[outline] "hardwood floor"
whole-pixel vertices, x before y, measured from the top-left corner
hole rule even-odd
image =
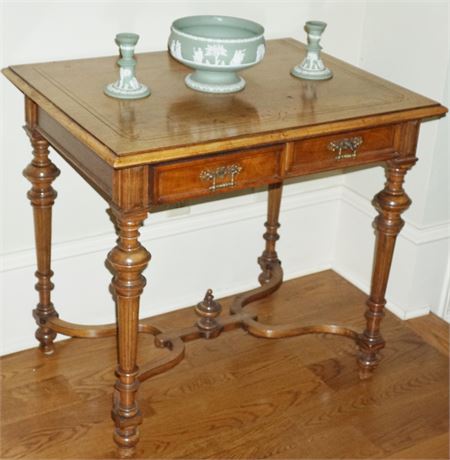
[[[358,377],[355,344],[342,337],[313,335],[281,340],[258,339],[239,331],[230,332],[210,341],[199,340],[188,344],[186,359],[174,369],[143,383],[139,391],[139,399],[144,416],[138,453],[138,458],[278,458],[291,459],[346,458],[447,459],[449,451],[448,341],[446,348],[447,325],[434,317],[402,322],[388,312],[382,329],[387,342],[382,361],[372,380],[360,381]],[[73,339],[56,344],[56,353],[48,358],[35,349],[2,357],[2,409],[1,458],[105,459],[115,457],[110,414],[112,385],[116,356],[114,338],[89,340]],[[334,321],[362,329],[365,295],[331,270],[284,283],[279,292],[247,308],[259,311],[260,317],[274,322],[297,318],[305,322]],[[197,320],[191,308],[152,318],[152,323],[163,329],[185,326]],[[163,351],[155,351],[150,337],[140,336],[140,362],[146,362]],[[427,340],[428,336],[441,337],[437,340]],[[225,312],[230,302],[223,300]]]
[[[432,313],[424,317],[416,318],[407,321],[408,326],[411,328],[428,343],[446,356],[449,356],[449,345],[450,325]]]

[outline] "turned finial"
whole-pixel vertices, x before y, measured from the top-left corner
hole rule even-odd
[[[203,301],[198,303],[195,308],[196,314],[201,317],[197,322],[197,326],[201,329],[205,331],[210,331],[217,328],[218,326],[216,319],[220,314],[222,309],[220,303],[214,300],[213,291],[210,289],[208,289],[204,297]]]

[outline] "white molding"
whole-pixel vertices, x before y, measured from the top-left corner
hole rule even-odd
[[[209,210],[171,218],[166,220],[151,222],[141,229],[141,239],[143,243],[178,235],[252,219],[266,216],[267,201],[243,204],[238,207],[227,205],[225,200],[213,211]],[[101,252],[105,254],[114,246],[115,236],[113,232],[54,244],[52,248],[52,262],[93,253]],[[306,192],[286,192],[282,204],[282,212],[313,206],[324,203],[339,200],[340,192],[340,185],[335,185]],[[34,248],[11,252],[0,256],[0,273],[32,266],[35,267],[35,253]]]
[[[256,218],[265,219],[267,203],[258,196],[255,201],[240,202],[235,200],[225,200],[214,202],[214,210],[210,205],[191,206],[191,214],[168,217],[166,213],[155,214],[148,219],[148,225],[144,226],[141,239],[144,244],[219,226],[224,226]],[[282,213],[294,212],[303,208],[313,209],[323,204],[337,204],[341,202],[349,205],[368,218],[368,226],[376,213],[368,200],[349,188],[340,184],[335,184],[307,191],[301,191],[297,188],[286,187],[282,205]],[[52,249],[53,262],[63,261],[65,267],[77,266],[80,262],[77,258],[101,252],[105,256],[114,244],[115,234],[111,232],[103,234],[55,244]],[[290,268],[285,267],[285,280],[291,279],[331,268],[367,294],[370,284],[348,268],[340,268],[335,257],[330,253],[329,260],[322,258],[318,265],[314,265],[314,259],[305,260],[306,264],[301,268],[297,265]],[[419,228],[410,224],[405,225],[403,235],[408,241],[418,245],[429,243],[448,237],[448,224],[444,223],[433,226]],[[0,273],[25,269],[29,276],[30,267],[35,267],[35,257],[34,248],[22,250],[0,256]],[[22,338],[16,337],[2,343],[2,353],[10,353],[35,345],[31,334],[27,334]],[[186,292],[178,299],[174,298],[169,306],[158,308],[157,314],[194,304],[198,299],[198,292]],[[388,301],[387,308],[401,319],[407,319],[428,314],[429,308],[407,309]],[[257,283],[256,279],[239,284],[231,284],[221,289],[216,289],[217,297],[225,297],[256,287]],[[450,267],[441,297],[441,311],[443,316],[449,301]],[[330,237],[337,232],[332,225],[329,229]],[[22,273],[9,273],[21,279]],[[450,320],[450,311],[446,309],[447,320]],[[100,317],[93,319],[102,322]]]
[[[423,226],[418,226],[405,220],[405,225],[398,237],[404,238],[416,245],[426,244],[444,239],[450,239],[450,221]],[[343,201],[367,216],[373,219],[376,215],[376,211],[371,204],[369,199],[361,195],[346,185],[342,185],[341,196]]]
[[[141,230],[141,241],[151,241],[176,235],[191,232],[264,216],[266,212],[266,201],[259,202],[241,205],[237,208],[224,205],[213,211],[200,212],[168,219],[163,221],[151,222]],[[283,211],[287,211],[315,205],[340,199],[368,217],[373,218],[376,213],[369,200],[348,187],[344,185],[334,185],[322,189],[305,192],[286,193],[282,205]],[[52,246],[52,261],[56,261],[97,252],[106,252],[111,249],[116,236],[111,232],[103,234],[57,243]],[[417,245],[423,244],[450,238],[450,223],[446,222],[428,226],[419,227],[408,222],[407,221],[399,236],[404,238]],[[35,265],[35,255],[34,248],[30,248],[0,255],[0,272],[18,269]]]
[[[30,333],[24,337],[16,338],[4,342],[0,342],[0,356],[6,355],[20,351],[35,348],[37,344],[34,334]],[[259,286],[256,279],[250,283],[245,283],[228,288],[216,290],[214,295],[218,298],[223,298],[235,295],[255,288]],[[330,269],[332,265],[328,263],[323,265],[311,266],[302,270],[296,270],[284,273],[284,280],[286,281]],[[159,315],[189,307],[194,305],[199,301],[198,297],[183,297],[182,305],[175,303],[169,307],[160,309],[155,315],[141,315],[141,319]],[[84,324],[103,324],[111,319],[98,319],[98,321],[88,321]],[[71,338],[58,334],[56,339],[57,343]],[[36,328],[33,324],[32,329]]]
[[[423,246],[436,243],[445,248],[446,241],[450,242],[450,222],[440,222],[430,225],[419,226],[406,221],[404,227],[400,233],[398,239],[403,241],[403,251],[407,251],[410,260],[414,260],[418,257],[422,258],[429,250]],[[447,268],[446,281],[441,285],[432,287],[441,291],[436,293],[431,291],[427,294],[429,301],[429,305],[424,305],[422,297],[421,305],[414,309],[414,304],[402,307],[402,303],[394,303],[390,301],[388,289],[387,298],[387,308],[401,319],[408,319],[428,314],[431,310],[448,321],[450,320],[449,304],[450,300],[450,268]],[[341,192],[342,203],[364,216],[365,225],[369,225],[377,213],[369,199],[361,195],[350,187],[343,185]],[[334,257],[332,269],[358,287],[366,293],[370,291],[370,276],[366,274],[362,277],[361,266],[348,265],[344,254],[339,257]],[[396,298],[403,298],[407,294],[397,297],[402,289],[397,284]],[[405,279],[404,289],[409,290],[408,284],[415,281]],[[415,276],[420,276],[417,271]]]
[[[440,298],[438,313],[439,316],[443,318],[450,323],[450,260],[447,264],[447,267],[443,287]]]
[[[402,320],[410,319],[426,315],[431,312],[429,308],[419,308],[410,310],[406,310],[403,308],[387,300],[386,308],[395,315]],[[361,278],[347,271],[343,271],[338,266],[332,265],[331,269],[337,273],[366,294],[369,295],[370,289],[370,285]]]
[[[261,194],[221,200],[190,207],[190,213],[174,216],[169,213],[156,213],[151,216],[142,230],[141,242],[149,247],[153,247],[156,255],[163,248],[168,249],[173,241],[177,251],[197,240],[197,235],[218,235],[236,234],[235,229],[245,221],[263,223],[267,213],[267,199]],[[322,236],[329,230],[333,236],[340,194],[340,185],[335,183],[319,185],[307,191],[300,191],[301,186],[295,185],[285,187],[281,210],[282,220],[301,223],[302,219],[318,219],[323,229]],[[6,354],[35,346],[34,324],[28,309],[35,305],[36,299],[32,289],[24,289],[17,298],[10,288],[4,290],[4,303],[1,312],[4,317],[8,315],[8,328],[4,330],[0,342],[0,354]],[[159,279],[157,283],[150,283],[141,300],[141,317],[160,314],[195,304],[199,299],[200,286],[198,281],[208,276],[209,269],[201,263],[188,280],[169,292],[165,292],[165,279]],[[79,273],[87,263],[105,256],[114,244],[116,237],[114,232],[55,244],[52,248],[52,258],[56,273]],[[308,242],[298,241],[297,231],[288,225],[281,241],[287,250],[297,242],[300,251],[305,251],[305,256],[300,258],[296,255],[284,258],[284,271],[286,280],[331,268],[332,244],[327,242],[328,249],[318,248],[318,254],[310,250],[316,242],[311,222],[306,227]],[[35,264],[34,247],[26,250],[9,253],[1,258],[0,282],[11,283],[18,285],[32,283]],[[215,295],[221,298],[233,295],[257,287],[257,267],[250,262],[250,271],[241,271],[243,276],[234,277],[230,269],[224,279],[218,278],[214,287]],[[72,290],[71,279],[65,276],[58,280],[54,298],[62,317],[75,322],[82,321],[83,315],[80,311],[90,311],[86,304],[77,309],[75,299],[64,299]],[[113,321],[112,301],[106,289],[91,291],[89,303],[97,305],[95,311],[89,313],[89,323],[95,324]],[[101,263],[92,267],[94,279],[109,278]],[[162,271],[170,274],[170,265],[156,257],[154,263],[159,263]],[[26,328],[19,320],[18,310],[11,306],[16,302],[21,313],[27,314]]]

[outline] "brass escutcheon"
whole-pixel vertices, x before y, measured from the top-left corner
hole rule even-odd
[[[199,178],[204,181],[212,181],[212,183],[209,187],[209,191],[215,191],[219,189],[230,187],[234,187],[236,185],[235,180],[236,175],[242,171],[242,167],[237,164],[233,164],[229,166],[223,166],[219,167],[214,170],[204,170],[200,172]],[[217,183],[217,179],[223,179],[229,176],[231,180],[220,183]]]
[[[338,160],[351,158],[355,158],[357,155],[357,150],[361,144],[362,145],[363,141],[362,137],[358,136],[357,137],[347,138],[337,141],[333,141],[328,144],[328,149],[334,152],[338,152],[334,159]],[[342,153],[346,150],[349,150],[349,153]]]

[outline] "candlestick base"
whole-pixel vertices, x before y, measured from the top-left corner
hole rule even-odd
[[[120,81],[116,81],[118,82],[112,83],[107,85],[104,90],[105,94],[111,97],[122,99],[137,99],[144,98],[150,95],[151,93],[150,89],[146,85],[140,84],[137,88],[133,89],[124,89],[119,86]]]
[[[326,80],[332,78],[333,74],[331,70],[324,66],[323,62],[321,61],[315,65],[313,69],[311,65],[303,63],[294,67],[291,71],[292,75],[298,78],[309,80]]]

